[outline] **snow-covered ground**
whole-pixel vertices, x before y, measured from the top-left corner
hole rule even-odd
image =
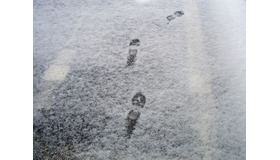
[[[178,0],[174,1],[164,0],[57,0],[53,1],[43,0],[34,0],[34,131],[34,159],[172,159],[212,159],[237,160],[246,159],[246,107],[245,75],[246,71],[245,40],[245,0]]]

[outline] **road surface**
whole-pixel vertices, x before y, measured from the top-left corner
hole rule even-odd
[[[246,0],[182,0],[174,1],[162,0],[123,0],[119,1],[59,0],[55,1],[39,0],[34,0],[33,4],[34,10],[34,51],[33,55],[34,87],[34,125],[33,129],[34,141],[34,159],[144,159],[239,160],[246,159],[246,87],[245,22]]]

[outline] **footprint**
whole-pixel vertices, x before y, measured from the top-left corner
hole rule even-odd
[[[178,17],[182,17],[180,16],[184,15],[184,12],[182,11],[177,11],[173,14],[177,16]]]
[[[177,11],[172,15],[170,15],[166,17],[168,21],[167,25],[168,24],[172,21],[172,20],[176,18],[175,16],[180,17],[185,14],[184,13],[183,11]]]
[[[130,110],[130,111],[127,116],[127,120],[126,118],[128,124],[127,125],[127,132],[126,136],[129,138],[130,138],[132,134],[138,119],[139,119],[141,113],[140,112],[136,110],[134,111],[135,110]]]
[[[170,15],[166,17],[170,22],[172,20],[176,18],[175,17],[174,15]]]
[[[138,39],[135,39],[131,40],[131,41],[129,45],[130,47],[128,54],[127,61],[127,66],[131,66],[135,63],[136,59],[136,56],[138,52],[139,51],[132,46],[139,46],[140,44],[140,40]]]
[[[127,124],[126,126],[127,130],[126,137],[130,138],[132,134],[138,119],[139,119],[141,113],[137,110],[130,110],[127,116]],[[140,92],[139,92],[135,94],[132,99],[132,104],[138,106],[142,107],[143,108],[145,104],[146,100],[145,96]]]
[[[137,51],[138,53],[137,49],[129,49],[129,51],[127,59],[127,66],[131,66],[135,63],[136,59]]]
[[[144,95],[140,92],[139,92],[137,93],[136,93],[132,99],[132,104],[138,106],[142,107],[143,108],[146,102],[146,99]]]
[[[139,46],[140,44],[140,40],[138,39],[134,39],[130,42],[129,46]]]

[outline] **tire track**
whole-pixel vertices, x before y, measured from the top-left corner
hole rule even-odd
[[[211,111],[215,106],[214,98],[213,96],[209,68],[206,61],[207,57],[206,50],[204,44],[203,35],[201,27],[201,23],[197,6],[196,2],[193,0],[189,0],[184,9],[189,12],[185,14],[188,21],[188,26],[186,27],[187,33],[187,41],[188,45],[187,50],[189,58],[187,62],[190,68],[189,79],[189,90],[191,95],[195,96],[198,101],[196,107],[198,107],[199,115],[198,130],[200,130],[200,137],[203,142],[202,149],[204,153],[204,159],[210,160],[212,159],[217,159],[216,154],[214,158],[212,154],[214,149],[211,145],[215,139],[214,140],[216,130],[211,125],[214,121],[214,117]]]

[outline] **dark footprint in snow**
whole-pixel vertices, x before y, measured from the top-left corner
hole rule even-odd
[[[140,92],[139,92],[137,93],[136,93],[132,99],[132,104],[138,106],[142,107],[143,108],[145,104],[146,100],[145,96]]]
[[[129,51],[127,59],[127,66],[131,66],[135,63],[136,59],[137,51],[138,53],[137,49],[129,49]]]
[[[135,63],[136,59],[136,56],[138,52],[139,51],[132,46],[139,46],[140,44],[140,40],[138,39],[134,39],[130,42],[129,46],[131,46],[131,49],[130,47],[127,59],[127,66],[131,66]]]
[[[177,11],[172,15],[170,15],[166,17],[169,22],[166,24],[168,24],[177,17],[174,16],[180,17],[185,14],[184,13],[183,11]]]
[[[126,118],[128,124],[127,125],[127,132],[126,136],[129,138],[130,138],[132,134],[138,119],[139,119],[141,113],[140,112],[136,110],[134,111],[135,110],[130,110],[130,111],[127,116],[127,120]]]
[[[129,46],[139,46],[140,44],[140,40],[138,39],[134,39],[130,42]]]
[[[130,138],[132,134],[138,119],[139,119],[141,113],[139,111],[135,110],[130,110],[127,116],[127,127],[126,125],[127,129],[127,134],[125,135],[129,138]],[[140,92],[139,92],[135,94],[132,99],[132,104],[138,106],[142,107],[143,108],[145,104],[146,100],[145,96]]]
[[[177,16],[178,17],[182,17],[180,16],[184,15],[184,12],[182,11],[177,11],[173,14]]]
[[[170,15],[166,17],[170,22],[172,20],[176,18],[175,17],[174,15]]]

